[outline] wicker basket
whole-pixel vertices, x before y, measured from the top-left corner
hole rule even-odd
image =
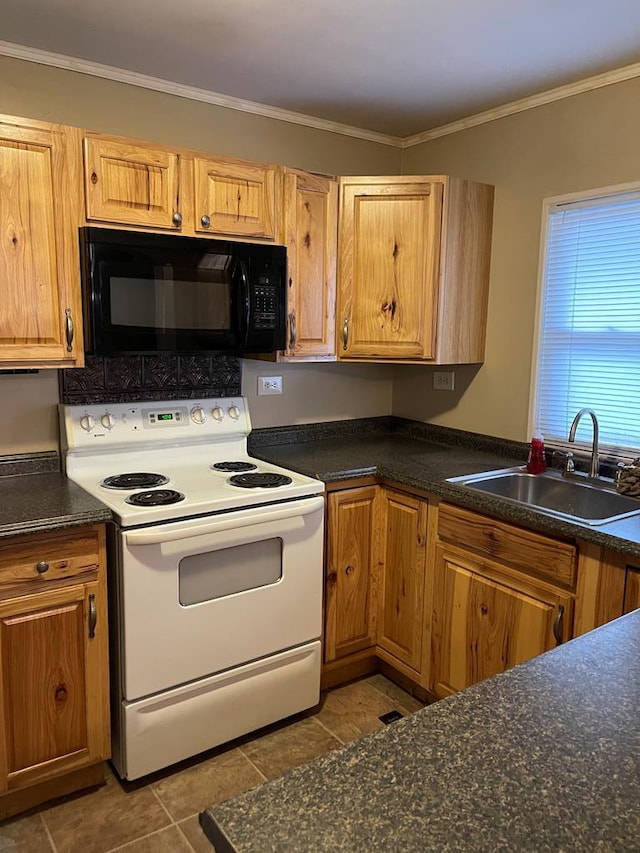
[[[627,496],[640,498],[640,456],[628,464],[620,468],[617,476],[616,487],[618,492]]]

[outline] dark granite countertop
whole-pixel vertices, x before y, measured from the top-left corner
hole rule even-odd
[[[218,853],[336,853],[455,851],[511,851],[592,853],[596,851],[640,851],[640,714],[640,610],[398,721],[378,732],[226,802],[207,809],[200,821]]]
[[[556,518],[526,506],[512,503],[498,497],[446,482],[447,478],[524,465],[527,457],[527,445],[391,418],[260,430],[251,434],[248,445],[252,456],[332,483],[347,479],[373,476],[434,494],[447,501],[548,535],[583,540],[611,548],[632,558],[640,558],[640,516],[595,526]]]
[[[44,453],[0,458],[0,537],[47,531],[63,527],[105,522],[111,520],[111,512],[100,502],[70,480],[60,472],[57,454]]]

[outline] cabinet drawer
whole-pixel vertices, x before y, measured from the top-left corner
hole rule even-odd
[[[439,510],[438,535],[440,539],[454,543],[466,549],[526,572],[572,588],[576,579],[576,550],[575,546],[469,511],[442,503]]]
[[[24,594],[31,594],[69,579],[75,582],[96,579],[100,561],[101,541],[104,535],[102,526],[72,528],[36,535],[12,537],[0,541],[0,600]]]

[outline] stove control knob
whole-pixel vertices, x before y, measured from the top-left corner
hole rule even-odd
[[[87,414],[80,417],[80,425],[83,430],[90,432],[93,428],[95,422],[93,416]]]
[[[115,420],[114,416],[107,412],[103,415],[102,415],[100,420],[103,427],[108,430],[111,430],[115,424]]]
[[[219,422],[223,420],[224,414],[223,410],[218,406],[214,407],[216,408],[213,408],[211,413],[213,418]]]
[[[197,424],[203,424],[206,420],[207,416],[205,410],[200,406],[196,406],[192,408],[190,413],[192,421]]]
[[[228,409],[228,413],[231,418],[237,421],[240,415],[240,411],[238,407],[234,405]]]

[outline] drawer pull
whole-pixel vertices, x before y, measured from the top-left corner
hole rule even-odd
[[[49,562],[44,561],[40,561],[35,565],[36,571],[40,574],[44,574],[49,570],[50,566]]]
[[[553,631],[554,637],[556,641],[556,645],[560,645],[563,641],[562,632],[562,624],[564,612],[564,605],[558,605],[557,615],[556,616],[553,625]]]
[[[95,637],[95,632],[97,621],[97,610],[95,600],[95,594],[89,594],[89,604],[88,627],[89,630],[88,635],[91,640]]]

